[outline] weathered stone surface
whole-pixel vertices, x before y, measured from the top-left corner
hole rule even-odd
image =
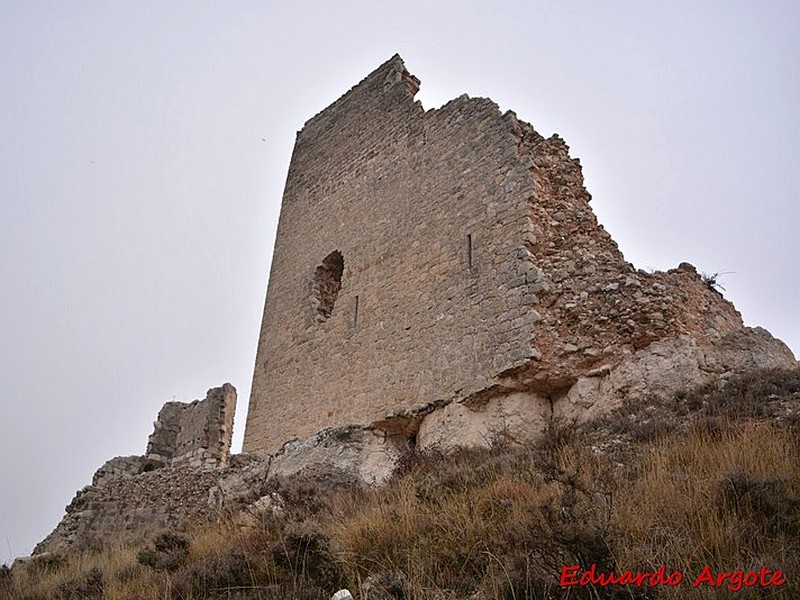
[[[104,485],[106,481],[118,477],[130,477],[162,467],[162,463],[153,461],[143,456],[130,456],[128,457],[116,457],[109,460],[94,473],[92,480],[92,486],[96,487]]]
[[[552,411],[548,400],[533,393],[511,392],[470,406],[460,403],[454,402],[433,412],[422,420],[417,436],[417,447],[422,450],[436,449],[442,451],[447,451],[460,447],[487,447],[497,442],[526,442],[536,438],[544,429]]]
[[[190,403],[168,402],[162,408],[154,425],[154,431],[149,439],[146,455],[149,460],[166,465],[177,466],[184,465],[209,469],[217,469],[227,465],[233,431],[233,423],[236,401],[236,390],[231,384],[227,383],[221,387],[208,390],[205,400],[196,400]]]
[[[580,166],[560,136],[545,138],[511,112],[502,113],[491,100],[462,96],[435,110],[426,111],[412,98],[420,85],[396,55],[305,125],[298,135],[284,194],[254,374],[244,451],[276,452],[287,438],[307,438],[323,428],[365,424],[394,436],[400,423],[408,440],[426,446],[483,443],[492,431],[535,435],[548,405],[562,417],[586,418],[610,408],[624,396],[654,385],[670,390],[702,381],[712,372],[767,363],[794,367],[792,354],[776,343],[750,353],[737,339],[754,340],[737,311],[686,262],[667,272],[645,273],[629,265],[591,210]],[[418,406],[448,407],[423,413],[410,414]]]
[[[554,403],[554,416],[565,421],[581,422],[607,413],[628,398],[656,397],[667,398],[680,391],[696,387],[717,379],[728,373],[742,373],[758,369],[791,368],[796,365],[793,354],[785,345],[761,328],[742,328],[705,344],[686,335],[653,343],[624,359],[606,374],[594,377],[580,377],[564,397]]]
[[[97,549],[122,541],[137,542],[162,529],[180,530],[195,524],[201,524],[216,516],[208,506],[207,499],[210,488],[216,483],[217,474],[212,471],[184,466],[163,468],[137,474],[102,478],[100,485],[87,486],[78,492],[66,509],[66,514],[54,531],[34,549],[34,553]]]
[[[237,524],[243,528],[257,528],[261,526],[265,519],[273,519],[282,517],[286,512],[286,503],[282,496],[276,492],[271,492],[246,507],[237,514],[236,520]]]
[[[209,490],[208,501],[209,506],[219,513],[233,514],[256,501],[260,498],[266,489],[267,477],[271,460],[269,455],[238,454],[231,457],[229,468],[222,471],[215,486]]]
[[[578,377],[575,381],[544,396],[538,395],[531,390],[539,389],[535,380],[529,391],[524,391],[528,382],[516,375],[505,379],[504,385],[487,392],[494,395],[480,403],[452,403],[434,410],[421,421],[417,435],[417,446],[422,449],[434,447],[445,451],[462,446],[487,446],[499,442],[523,443],[537,440],[548,421],[580,423],[604,415],[619,406],[624,400],[648,397],[667,398],[681,391],[693,388],[733,373],[743,373],[762,369],[791,368],[796,364],[791,351],[762,328],[744,328],[704,342],[687,335],[654,342],[632,353],[615,364],[607,364]]]
[[[288,442],[273,456],[269,471],[269,478],[285,478],[299,475],[327,482],[336,485],[376,485],[384,482],[391,475],[404,448],[382,432],[372,430],[362,426],[339,428],[327,428],[308,438]]]

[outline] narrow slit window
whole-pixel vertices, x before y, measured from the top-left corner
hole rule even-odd
[[[353,325],[355,328],[358,324],[359,308],[359,297],[357,294],[355,297],[354,304],[353,321]]]
[[[466,239],[467,251],[468,267],[469,271],[473,271],[473,247],[472,234],[467,234]]]

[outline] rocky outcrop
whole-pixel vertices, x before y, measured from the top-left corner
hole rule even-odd
[[[383,431],[363,426],[327,428],[308,438],[288,442],[273,457],[269,472],[269,478],[284,478],[300,475],[327,482],[337,486],[348,485],[375,485],[383,483],[391,476],[398,460],[407,447]]]
[[[270,455],[250,454],[240,454],[231,456],[230,467],[220,472],[216,485],[209,490],[207,501],[210,507],[219,515],[232,516],[255,502],[267,492],[267,480],[271,459]]]
[[[762,328],[742,328],[705,343],[686,335],[654,342],[631,353],[615,363],[606,364],[584,373],[562,388],[542,392],[536,383],[529,389],[525,380],[513,374],[482,398],[469,402],[453,402],[432,411],[420,421],[416,443],[423,449],[436,448],[447,450],[462,446],[486,447],[496,443],[524,443],[536,440],[551,420],[558,423],[580,423],[608,414],[627,400],[635,400],[647,397],[666,399],[679,392],[717,380],[723,381],[732,374],[767,369],[793,369],[797,364],[792,353],[786,346]]]

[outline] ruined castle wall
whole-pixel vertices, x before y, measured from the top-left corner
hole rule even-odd
[[[563,400],[580,378],[607,370],[658,340],[689,336],[699,345],[710,344],[743,327],[740,314],[687,263],[665,273],[644,273],[629,264],[592,212],[579,163],[558,135],[545,138],[511,112],[502,113],[491,100],[461,96],[439,109],[426,111],[412,99],[419,83],[395,56],[314,119],[298,135],[284,195],[254,375],[244,446],[246,451],[276,451],[286,439],[308,436],[326,426],[370,423],[392,428],[390,416],[424,405],[455,400],[476,406],[491,399],[520,393],[531,399],[531,410]]]
[[[163,465],[176,466],[186,466],[211,469],[224,468],[228,462],[233,431],[233,422],[236,400],[236,389],[226,382],[222,387],[209,390],[204,400],[196,400],[190,403],[168,402],[163,406],[154,425],[154,432],[149,438],[146,456],[150,460]]]
[[[225,472],[228,476],[242,466],[242,459],[231,469],[230,450],[237,390],[227,382],[221,387],[209,389],[205,399],[189,403],[167,402],[161,409],[148,442],[146,456],[117,457],[108,461],[95,472],[91,484],[79,491],[66,509],[66,513],[52,533],[35,548],[34,553],[73,550],[97,549],[121,542],[138,542],[163,529],[183,530],[193,525],[200,525],[217,516],[214,503],[209,503],[210,494]]]
[[[490,385],[495,375],[531,359],[530,335],[537,316],[528,309],[535,296],[524,292],[538,281],[530,266],[522,241],[531,224],[527,203],[534,190],[529,161],[518,153],[514,116],[503,116],[492,101],[462,96],[439,109],[425,112],[413,99],[416,83],[396,56],[305,126],[298,136],[284,195],[255,370],[244,449],[274,451],[288,438],[310,435],[325,426],[368,422],[421,402],[467,396]],[[338,291],[334,283],[339,256],[343,265]]]
[[[93,483],[78,492],[66,509],[66,514],[51,534],[36,546],[33,553],[96,550],[124,542],[138,543],[163,530],[182,530],[208,522],[217,516],[208,501],[210,491],[218,482],[219,472],[186,466],[181,468],[166,467],[148,471],[141,470],[149,464],[143,457],[114,458],[117,463],[126,460],[129,468],[123,473],[117,464],[115,471],[107,474],[105,466],[98,471]]]

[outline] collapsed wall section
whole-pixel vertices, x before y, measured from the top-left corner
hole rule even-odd
[[[55,529],[35,548],[34,553],[82,550],[96,550],[124,542],[139,542],[155,532],[165,529],[184,530],[191,526],[198,526],[218,515],[209,499],[223,472],[236,471],[236,465],[230,465],[230,449],[237,390],[227,382],[220,387],[209,389],[205,399],[189,403],[167,402],[160,411],[144,456],[117,457],[109,460],[95,472],[91,484],[78,491],[66,509],[66,513]]]

